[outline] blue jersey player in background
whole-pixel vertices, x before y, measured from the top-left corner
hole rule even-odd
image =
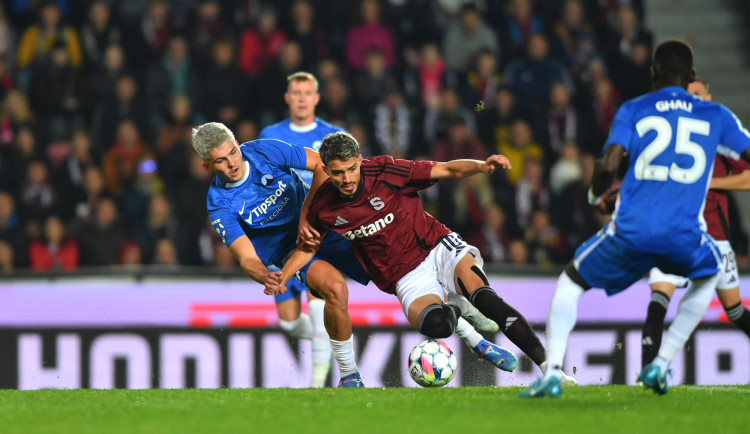
[[[690,277],[694,285],[687,290],[655,360],[641,371],[637,379],[658,394],[668,393],[667,375],[671,361],[682,348],[708,308],[717,281],[721,257],[714,240],[707,234],[702,214],[716,153],[750,161],[750,134],[726,107],[694,97],[685,90],[695,77],[692,49],[683,41],[667,40],[655,49],[652,71],[653,92],[627,102],[619,108],[603,151],[603,156],[595,171],[588,201],[597,206],[612,184],[623,155],[627,153],[629,166],[618,195],[611,221],[576,250],[574,259],[560,276],[550,306],[546,331],[548,368],[544,376],[521,393],[522,397],[561,396],[560,380],[568,338],[576,323],[578,298],[591,287],[603,288],[610,296],[627,288],[655,266],[667,273]]]
[[[315,76],[310,73],[301,71],[287,76],[288,86],[284,98],[289,108],[290,117],[280,122],[266,127],[261,130],[259,138],[271,138],[281,140],[289,143],[298,144],[317,151],[326,135],[343,130],[315,117],[315,109],[320,100],[319,83]],[[312,172],[304,170],[299,172],[304,181],[311,185]]]
[[[238,261],[243,270],[256,281],[262,283],[266,281],[270,265],[281,266],[295,248],[301,209],[310,187],[297,176],[296,168],[317,171],[325,178],[318,153],[310,149],[272,139],[260,139],[239,145],[233,134],[224,124],[208,123],[193,129],[193,148],[204,160],[203,166],[215,174],[207,195],[207,209],[211,224]],[[341,384],[348,387],[363,387],[354,358],[351,323],[348,312],[348,291],[344,277],[337,269],[344,270],[353,279],[367,285],[369,280],[346,241],[333,239],[321,245],[322,254],[303,271],[302,280],[325,299],[324,310],[326,330],[340,370]],[[292,321],[292,328],[284,330],[297,338],[311,333],[309,320],[305,331],[305,323]]]
[[[264,128],[260,132],[260,139],[277,139],[289,143],[302,146],[317,151],[325,135],[342,130],[315,117],[315,109],[320,100],[318,79],[311,73],[300,71],[287,76],[287,90],[283,97],[289,108],[289,118]],[[308,293],[308,316],[301,312],[301,293],[306,290],[300,283],[293,279],[287,284],[287,292],[275,295],[281,327],[286,330],[296,330],[305,324],[304,328],[311,330],[313,367],[311,387],[321,387],[325,384],[331,365],[331,350],[323,319],[323,302]],[[313,173],[307,170],[298,170],[297,172],[305,183],[311,185]],[[271,272],[279,269],[270,267]]]

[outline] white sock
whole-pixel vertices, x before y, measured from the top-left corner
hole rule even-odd
[[[666,373],[669,368],[670,362],[663,358],[659,356],[657,356],[652,363],[660,367],[662,373]]]
[[[324,387],[330,368],[331,354],[331,348],[328,334],[325,328],[324,319],[324,309],[325,303],[323,300],[310,298],[308,302],[308,314],[311,320],[314,332],[312,340],[312,346],[313,376],[311,384],[314,387]]]
[[[300,315],[295,321],[287,321],[279,319],[280,328],[289,336],[298,339],[313,339],[313,325],[308,315],[304,313],[300,313]]]
[[[345,341],[338,341],[331,339],[330,340],[333,355],[339,365],[340,377],[344,377],[353,373],[358,372],[353,349],[353,338],[351,335],[350,338]]]
[[[565,271],[559,277],[556,288],[551,301],[546,328],[546,355],[547,369],[543,378],[563,375],[561,370],[564,360],[568,338],[576,323],[577,317],[577,307],[578,301],[584,290],[581,286],[571,280]]]
[[[325,304],[324,300],[315,299],[308,301],[308,314],[311,320],[314,333],[312,338],[313,346],[313,363],[326,363],[330,362],[331,354],[331,349],[329,339],[324,322],[324,308]]]
[[[711,300],[714,290],[719,278],[718,274],[708,278],[694,279],[692,285],[688,288],[679,305],[677,313],[669,328],[660,348],[658,356],[663,359],[668,363],[672,361],[676,355],[684,346],[688,338],[693,332],[706,312]]]
[[[470,348],[474,348],[483,338],[482,335],[477,332],[471,324],[467,321],[461,317],[459,317],[455,332]]]

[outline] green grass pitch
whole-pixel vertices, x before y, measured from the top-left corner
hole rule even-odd
[[[518,399],[519,387],[468,387],[433,389],[405,388],[333,389],[103,390],[53,390],[31,391],[0,390],[0,432],[5,433],[365,433],[416,433],[421,434],[444,433],[666,433],[750,433],[750,386],[674,386],[665,397],[635,386],[582,386],[564,388],[562,399]]]

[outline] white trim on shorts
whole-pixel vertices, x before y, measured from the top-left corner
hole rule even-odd
[[[719,240],[714,242],[718,248],[721,255],[720,259],[721,267],[716,288],[718,290],[726,290],[733,289],[739,286],[739,276],[734,252],[728,240]],[[685,277],[664,273],[656,267],[651,269],[648,280],[649,285],[660,282],[666,282],[674,285],[679,288],[687,287],[689,283],[689,279]]]
[[[442,239],[430,252],[423,262],[400,279],[396,285],[395,293],[407,318],[410,305],[417,299],[426,295],[433,294],[444,300],[448,292],[456,292],[454,281],[454,273],[459,262],[467,253],[471,253],[479,266],[483,267],[483,260],[478,249],[468,244],[456,233],[451,233]]]

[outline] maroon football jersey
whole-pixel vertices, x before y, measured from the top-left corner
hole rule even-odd
[[[704,211],[704,218],[707,224],[707,232],[716,240],[726,240],[730,234],[726,232],[729,228],[727,191],[721,190],[709,190],[706,200]],[[713,178],[721,178],[733,174],[737,174],[750,168],[749,164],[743,160],[738,161],[721,155],[716,155],[713,172]]]
[[[430,186],[436,181],[429,177],[434,161],[414,161],[395,159],[389,156],[380,156],[363,160],[361,164],[361,181],[356,195],[351,198],[343,198],[328,179],[323,183],[313,199],[308,216],[309,223],[322,234],[329,230],[339,233],[351,242],[360,262],[368,272],[377,286],[384,292],[394,293],[397,281],[418,266],[445,235],[449,234],[450,230],[425,211],[417,192]]]

